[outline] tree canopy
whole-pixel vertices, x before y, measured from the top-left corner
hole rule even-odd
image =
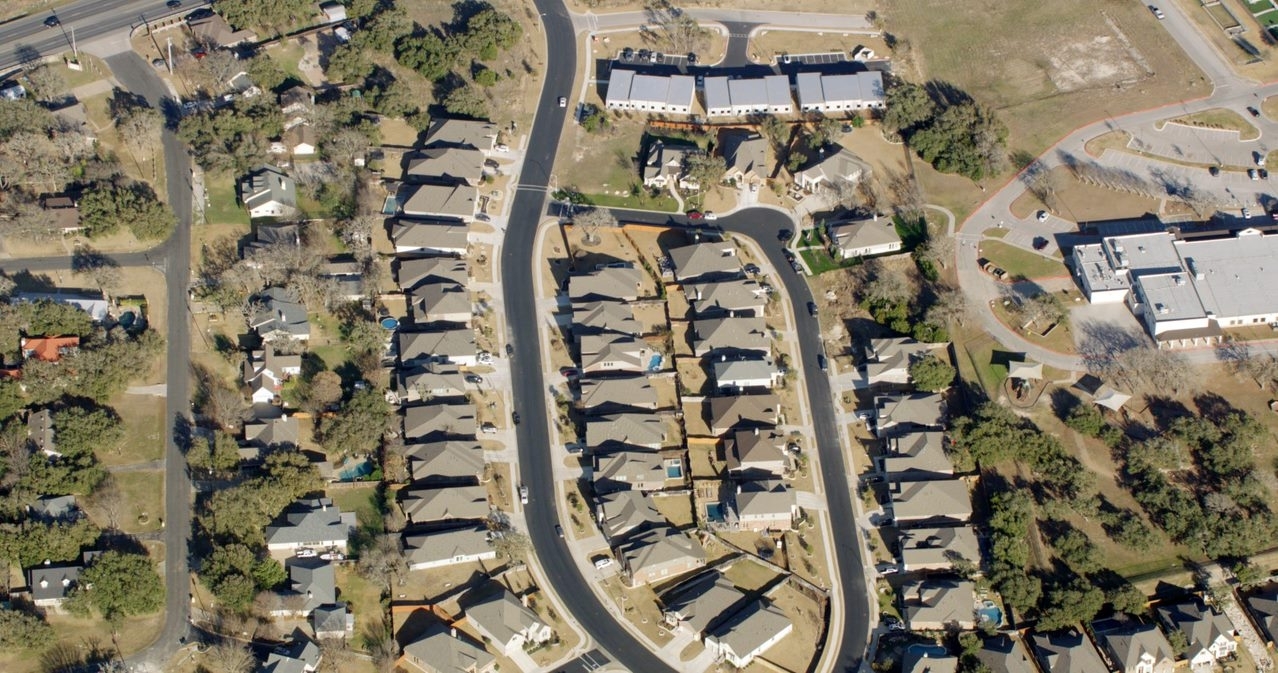
[[[345,455],[375,452],[380,445],[383,435],[392,420],[392,413],[389,405],[380,391],[370,387],[354,393],[333,418],[324,419],[320,427],[321,444],[330,452]]]
[[[79,587],[72,593],[69,602],[73,611],[95,610],[111,623],[117,623],[125,617],[152,613],[160,609],[164,600],[164,584],[147,555],[108,551],[97,557],[82,573]]]
[[[956,373],[951,365],[934,355],[929,354],[910,363],[908,370],[911,381],[916,389],[930,392],[943,390],[949,387],[953,381]]]
[[[960,95],[939,101],[922,85],[902,82],[888,90],[884,126],[901,135],[912,149],[939,171],[959,174],[975,181],[1001,171],[1005,163],[1005,149],[1008,131],[990,108],[978,104]]]
[[[111,234],[122,228],[127,228],[140,240],[156,240],[166,238],[175,226],[176,218],[168,206],[159,201],[154,192],[147,184],[137,182],[126,185],[98,186],[85,194],[79,204],[81,222],[91,237]]]
[[[17,609],[0,609],[0,647],[9,650],[28,649],[40,652],[54,642],[54,633],[52,627],[37,615]]]

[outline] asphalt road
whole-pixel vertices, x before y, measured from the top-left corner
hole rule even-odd
[[[546,74],[536,118],[530,132],[519,189],[515,195],[501,256],[502,282],[511,342],[516,350],[511,369],[515,411],[528,420],[516,427],[521,479],[530,489],[530,502],[525,506],[528,533],[545,576],[574,618],[596,643],[621,665],[635,672],[662,673],[672,669],[617,623],[600,603],[582,575],[566,543],[555,533],[557,500],[548,426],[547,392],[543,387],[538,326],[543,316],[537,315],[534,286],[534,241],[547,196],[546,191],[568,109],[558,107],[558,96],[571,97],[577,59],[572,22],[563,4],[554,0],[535,0],[545,27],[548,48]]]
[[[781,229],[793,229],[793,221],[773,209],[749,208],[721,217],[714,222],[715,228],[754,239],[768,258],[795,311],[794,320],[799,339],[800,353],[830,520],[836,530],[831,531],[840,582],[831,600],[840,602],[843,608],[842,633],[827,637],[826,643],[837,643],[839,650],[833,661],[831,671],[858,671],[869,645],[869,605],[864,566],[857,538],[856,516],[851,500],[852,477],[847,467],[839,433],[833,393],[828,375],[820,369],[816,355],[824,352],[819,323],[799,308],[814,300],[806,279],[792,270],[776,234]],[[611,210],[621,223],[642,223],[667,226],[690,226],[688,218],[644,211]]]
[[[36,11],[26,17],[0,25],[0,70],[0,74],[32,59],[70,51],[72,28],[79,46],[102,36],[123,31],[139,23],[177,12],[189,12],[208,3],[197,0],[186,0],[180,9],[171,9],[166,6],[166,0],[83,0],[52,11]],[[46,27],[43,22],[51,15],[56,15],[62,23],[60,27]]]
[[[165,416],[171,425],[165,443],[164,520],[166,609],[163,629],[154,646],[135,657],[162,665],[168,661],[188,632],[190,615],[189,548],[191,529],[191,486],[184,455],[177,441],[189,418],[190,380],[190,335],[187,297],[189,287],[192,208],[191,161],[184,146],[171,130],[165,129],[162,136],[169,204],[177,217],[177,228],[164,245],[168,327],[166,372],[167,388]],[[109,57],[108,65],[125,89],[144,97],[152,106],[162,110],[174,108],[167,88],[151,66],[134,52]]]

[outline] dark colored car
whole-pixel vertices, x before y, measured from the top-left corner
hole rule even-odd
[[[828,371],[828,364],[826,356],[822,354],[817,354],[817,362],[820,369],[824,372]]]
[[[1042,237],[1036,237],[1033,241],[1033,247],[1036,251],[1040,251],[1046,248],[1049,242],[1046,238]]]
[[[512,420],[515,425],[518,425],[520,422],[520,416],[518,412],[512,412]]]
[[[558,537],[563,538],[564,536],[564,532],[562,526],[556,523],[555,530]]]
[[[817,305],[813,302],[808,302],[807,307],[809,315],[814,317],[818,315],[818,309]]]
[[[786,229],[782,229],[778,231],[777,236],[778,240],[782,242],[788,242],[792,238],[793,234],[792,230]]]
[[[688,65],[696,65],[698,62],[697,55],[691,52],[687,54],[687,61]]]
[[[513,357],[514,353],[514,348],[513,344],[507,343],[505,347],[505,352],[508,357]]]
[[[1251,106],[1246,107],[1246,109],[1249,114],[1254,117],[1260,117],[1260,113],[1259,110]]]
[[[629,61],[633,59],[634,55],[634,50],[631,48],[625,48],[621,53],[621,59],[624,61]]]
[[[749,274],[757,274],[761,272],[760,268],[755,264],[751,263],[747,264],[743,267],[745,272]]]
[[[481,376],[474,374],[468,374],[464,377],[466,382],[472,384],[483,384],[483,379]]]
[[[180,7],[182,3],[181,0],[169,0],[165,3],[168,8],[175,9]]]
[[[1220,170],[1219,166],[1211,166],[1209,169],[1209,173],[1212,177],[1216,177],[1220,175]]]
[[[44,22],[45,27],[55,27],[60,25],[60,19],[55,15],[50,15]]]

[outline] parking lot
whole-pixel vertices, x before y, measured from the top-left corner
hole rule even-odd
[[[698,65],[698,62],[690,62],[690,56],[694,61],[697,54],[689,54],[677,55],[643,49],[637,50],[625,49],[618,52],[615,57],[617,62],[628,64],[643,64],[671,66],[683,70],[690,66]]]
[[[801,54],[778,54],[774,56],[773,62],[778,65],[783,64],[824,65],[841,63],[847,60],[846,55],[842,52],[825,52],[821,53]]]

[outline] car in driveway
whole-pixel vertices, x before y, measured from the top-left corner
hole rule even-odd
[[[691,52],[688,53],[686,58],[688,65],[696,65],[698,62],[697,54]]]
[[[762,271],[758,265],[751,263],[749,263],[743,266],[744,271],[748,274],[755,275],[759,274]]]
[[[482,434],[496,434],[498,431],[497,427],[492,422],[487,422],[482,424],[480,429]]]
[[[464,379],[466,383],[475,384],[475,385],[482,384],[483,380],[482,376],[474,374],[467,374]]]
[[[1217,177],[1220,175],[1221,171],[1219,166],[1210,166],[1209,169],[1209,174],[1213,177]]]
[[[634,57],[634,49],[627,47],[622,51],[620,56],[622,61],[631,61]]]

